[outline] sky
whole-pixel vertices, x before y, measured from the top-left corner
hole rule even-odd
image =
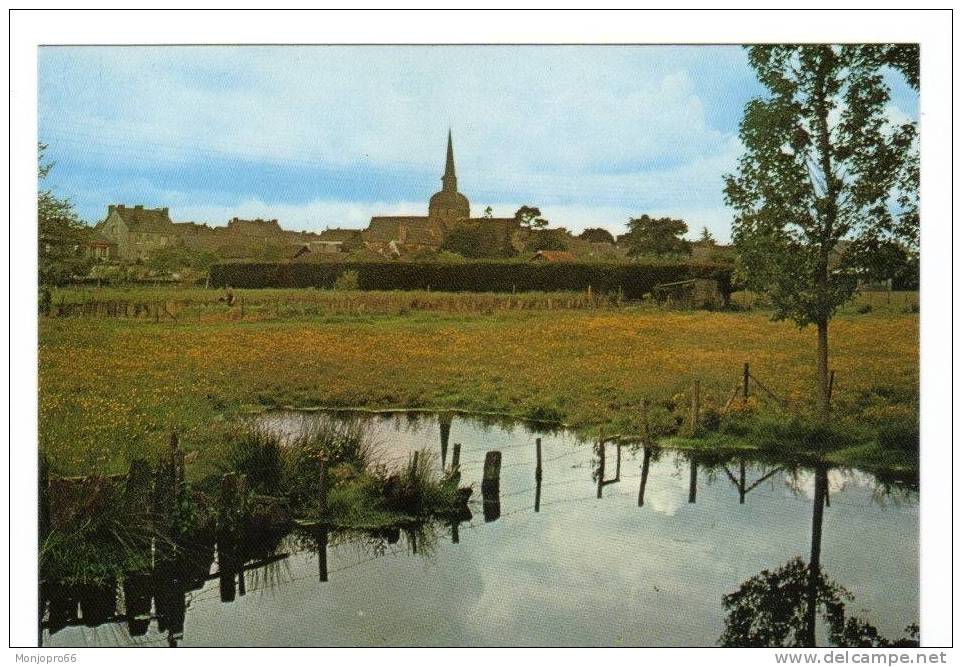
[[[553,225],[576,232],[597,226],[622,233],[629,218],[645,214],[683,218],[693,239],[705,226],[722,242],[730,238],[731,213],[722,200],[723,175],[734,171],[741,148],[737,129],[745,103],[763,93],[740,46],[369,46],[284,46],[202,47],[41,47],[39,57],[39,138],[56,164],[48,182],[58,195],[70,197],[82,218],[93,224],[105,217],[108,203],[170,208],[171,219],[223,225],[231,218],[276,218],[285,229],[366,228],[371,215],[426,214],[428,198],[440,188],[448,129],[453,133],[459,188],[469,199],[473,216],[491,206],[496,216],[510,216],[523,204],[538,206]],[[893,76],[892,116],[918,118],[918,95]]]

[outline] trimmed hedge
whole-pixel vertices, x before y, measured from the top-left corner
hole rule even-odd
[[[650,292],[655,285],[694,278],[715,279],[726,301],[732,290],[732,268],[725,265],[702,263],[629,264],[573,263],[535,263],[478,261],[465,263],[411,262],[267,263],[236,263],[216,264],[210,268],[210,285],[217,287],[252,288],[332,288],[338,276],[347,271],[357,271],[359,288],[363,290],[427,290],[465,292],[559,291],[592,289],[600,293],[615,293],[620,289],[626,299],[638,299]]]

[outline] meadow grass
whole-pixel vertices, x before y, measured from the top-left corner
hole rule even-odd
[[[169,431],[177,430],[186,448],[199,452],[190,474],[202,476],[213,471],[217,444],[241,413],[280,406],[454,409],[558,420],[584,432],[603,427],[606,433],[635,434],[642,432],[641,400],[651,400],[650,418],[667,434],[684,416],[693,379],[701,382],[702,409],[719,411],[740,379],[743,362],[750,362],[753,375],[789,403],[788,414],[808,414],[813,403],[815,382],[815,331],[770,321],[768,312],[663,311],[649,305],[580,307],[569,293],[570,308],[544,301],[545,295],[447,295],[436,293],[342,293],[313,290],[235,290],[249,304],[263,303],[264,317],[250,307],[243,320],[217,299],[220,291],[139,289],[189,300],[198,291],[210,304],[160,321],[97,317],[40,318],[40,447],[50,456],[52,473],[123,472],[129,460],[160,451]],[[831,367],[836,370],[834,405],[837,421],[886,431],[891,425],[918,425],[918,315],[904,304],[879,304],[867,310],[855,304],[836,317],[830,328]],[[755,388],[750,407],[762,415],[786,410]],[[466,307],[473,298],[531,307]],[[305,298],[313,307],[285,315],[285,307]],[[441,305],[436,308],[400,307],[413,299]],[[361,307],[325,309],[332,303],[351,303]],[[851,446],[869,457],[861,441]]]

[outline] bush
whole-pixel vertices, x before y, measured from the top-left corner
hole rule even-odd
[[[284,479],[284,451],[279,438],[261,428],[238,429],[228,435],[229,445],[221,467],[223,472],[234,472],[246,475],[250,489],[255,493],[271,495],[280,492]]]
[[[334,290],[355,290],[359,289],[358,272],[355,270],[348,270],[340,274],[335,281],[334,286]]]
[[[530,233],[524,249],[528,252],[549,251],[564,251],[568,250],[567,235],[564,230],[558,229],[552,229],[548,230],[534,230]]]
[[[463,263],[431,262],[379,262],[310,263],[235,263],[214,265],[211,269],[211,286],[242,288],[298,288],[303,287],[332,288],[341,274],[348,271],[357,272],[358,288],[364,290],[427,290],[459,292],[580,291],[591,287],[597,293],[617,293],[620,289],[626,299],[639,299],[650,292],[655,285],[695,278],[715,279],[726,301],[731,292],[732,270],[730,266],[692,262],[664,262],[617,264],[593,263],[538,263],[481,261]]]

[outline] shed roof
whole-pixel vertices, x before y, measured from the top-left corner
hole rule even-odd
[[[536,261],[541,260],[549,262],[573,262],[577,260],[576,256],[572,253],[568,251],[542,250],[535,253],[531,261]]]

